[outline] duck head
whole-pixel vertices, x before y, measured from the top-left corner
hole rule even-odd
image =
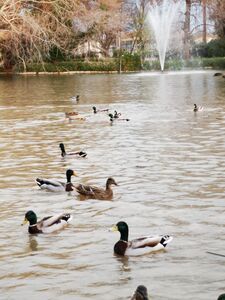
[[[134,296],[134,298],[132,299],[137,300],[148,300],[148,296],[147,289],[144,285],[139,285],[136,290]]]
[[[97,109],[94,105],[92,108],[94,113],[96,114],[97,113]]]
[[[120,238],[120,240],[127,241],[128,241],[129,230],[128,227],[127,223],[123,221],[121,221],[119,222],[111,228],[111,231],[115,231],[113,232],[119,231],[121,235]]]
[[[27,223],[28,221],[30,225],[33,225],[37,223],[37,217],[35,213],[31,210],[26,212],[24,220],[22,224],[20,225],[23,225]]]
[[[61,143],[60,142],[59,147],[61,150],[61,155],[63,158],[66,154],[65,148],[63,143]]]
[[[77,176],[77,174],[71,169],[69,169],[66,171],[67,183],[70,182],[71,182],[71,177],[73,176]]]
[[[106,185],[107,188],[111,186],[111,185],[115,185],[118,186],[118,185],[115,180],[111,177],[110,176],[107,180]]]

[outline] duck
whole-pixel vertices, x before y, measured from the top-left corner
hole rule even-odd
[[[80,99],[80,95],[78,95],[71,97],[71,100],[76,102],[77,103],[78,103]]]
[[[225,300],[225,293],[224,293],[220,295],[219,296],[217,300]]]
[[[215,73],[214,74],[215,77],[220,76],[222,76],[224,74],[220,72],[217,72]]]
[[[142,237],[129,241],[128,242],[129,229],[127,223],[123,221],[121,221],[114,225],[111,229],[111,231],[119,231],[120,233],[120,239],[114,246],[114,253],[121,256],[137,256],[146,254],[164,249],[168,243],[172,241],[173,237],[168,235],[146,236]]]
[[[79,151],[70,153],[68,153],[65,151],[65,147],[63,143],[61,143],[60,142],[59,147],[61,150],[61,156],[64,157],[70,155],[68,156],[76,155],[83,158],[87,156],[87,153],[83,151]]]
[[[117,116],[116,118],[114,113],[114,115],[111,113],[108,114],[108,115],[110,119],[110,123],[112,124],[114,120],[121,121],[130,121],[130,119],[126,118],[120,118]]]
[[[69,121],[74,120],[80,120],[85,121],[86,119],[86,118],[82,116],[77,112],[73,111],[74,112],[65,112],[65,118],[69,120]]]
[[[146,300],[150,299],[148,297],[148,293],[147,288],[143,285],[139,285],[133,295],[131,299],[129,300]]]
[[[121,115],[121,113],[118,113],[115,109],[113,117],[115,118],[119,118]]]
[[[99,109],[97,110],[96,106],[94,106],[92,107],[94,114],[95,114],[99,112],[107,112],[110,110],[108,109],[100,109],[102,110]]]
[[[64,228],[72,219],[72,216],[68,213],[63,213],[52,216],[50,216],[46,217],[39,221],[37,221],[37,216],[35,212],[31,210],[30,210],[26,212],[24,220],[22,224],[20,225],[24,225],[29,222],[28,232],[31,234],[47,233],[51,233],[59,230]]]
[[[88,198],[102,200],[111,200],[113,197],[113,191],[111,187],[113,185],[118,185],[115,180],[111,177],[109,177],[106,182],[106,189],[94,186],[85,185],[81,184],[75,186],[76,190],[79,194],[84,196]]]
[[[204,110],[203,109],[203,107],[201,106],[197,106],[197,104],[194,104],[194,108],[193,111],[195,112]]]
[[[57,192],[64,191],[69,192],[74,190],[74,187],[72,183],[71,182],[71,178],[73,175],[76,176],[78,175],[73,171],[74,170],[68,169],[66,172],[67,183],[63,182],[54,180],[50,180],[46,179],[36,178],[36,182],[38,186],[42,189],[49,190],[47,191]]]

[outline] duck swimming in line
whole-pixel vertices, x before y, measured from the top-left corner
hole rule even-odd
[[[110,117],[111,126],[112,125],[114,120],[121,121],[130,121],[130,119],[126,118],[121,118],[117,117],[115,118],[113,114],[112,115],[111,113],[107,115]]]
[[[64,157],[68,155],[71,156],[76,155],[84,158],[85,157],[87,156],[87,153],[83,151],[79,151],[70,153],[68,153],[65,151],[65,147],[63,143],[60,143],[59,146],[61,150],[61,156]]]
[[[72,216],[71,215],[67,213],[59,214],[54,216],[50,216],[46,217],[39,221],[37,221],[37,217],[35,213],[31,210],[26,212],[24,222],[20,225],[23,225],[29,222],[28,232],[31,234],[46,233],[51,233],[58,230],[62,229],[72,220]]]
[[[121,256],[137,256],[146,254],[164,249],[168,243],[172,241],[173,237],[172,237],[168,235],[146,236],[136,239],[129,241],[128,240],[129,231],[128,226],[126,222],[121,221],[114,225],[111,229],[111,231],[119,231],[120,233],[120,239],[114,246],[114,253]]]
[[[69,192],[74,190],[73,185],[71,182],[71,177],[73,176],[77,176],[75,172],[73,170],[69,169],[66,172],[67,183],[63,182],[54,180],[52,180],[37,178],[36,181],[37,185],[42,189],[44,189],[50,191],[57,192],[64,191]]]
[[[113,117],[115,118],[115,119],[120,117],[121,115],[121,113],[118,113],[115,109]]]
[[[131,299],[132,300],[147,300],[149,299],[148,296],[147,288],[143,285],[139,285],[134,293],[134,294]]]
[[[106,189],[94,186],[85,185],[81,184],[75,186],[76,189],[79,194],[87,197],[88,198],[102,200],[111,200],[113,196],[113,191],[111,187],[113,185],[118,185],[115,180],[111,177],[109,177],[106,182]]]
[[[103,109],[99,110],[101,109],[96,110],[98,109],[94,106],[92,107],[94,114],[95,114],[99,112],[107,112],[110,110],[108,109]]]
[[[193,111],[195,112],[204,110],[203,109],[203,107],[201,106],[198,107],[197,104],[194,104],[194,108]]]

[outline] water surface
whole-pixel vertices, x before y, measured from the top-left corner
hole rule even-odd
[[[224,138],[225,118],[225,80],[214,76],[211,72],[187,72],[158,74],[146,73],[123,75],[104,75],[20,76],[0,78],[0,170],[1,205],[0,250],[1,265],[0,278],[0,299],[66,299],[116,300],[129,299],[138,284],[147,285],[151,299],[192,300],[216,299],[224,291],[225,258],[208,254],[207,250],[224,254],[224,236],[225,142]],[[72,181],[104,186],[107,177],[113,176],[120,186],[114,188],[114,201],[80,200],[76,194],[52,193],[39,190],[35,183],[35,177],[64,179],[66,168],[72,168],[80,175]],[[113,255],[113,246],[120,236],[107,230],[120,220],[126,221],[130,228],[130,238],[148,234],[171,234],[175,238],[165,251],[140,257],[122,259]],[[49,235],[29,236],[26,227],[20,227],[25,212],[32,208],[40,218],[50,214],[64,211],[73,214],[73,223],[63,231]],[[107,114],[92,114],[93,104],[98,108],[107,108],[121,112],[124,118],[130,118],[130,122],[122,121],[110,125]],[[88,154],[87,159],[60,158],[59,142],[64,142],[68,151],[85,150]],[[75,110],[86,117],[86,121],[73,121],[69,123],[64,119],[64,112]],[[194,102],[205,107],[199,114],[192,111]],[[80,93],[80,103],[76,104],[70,98]]]

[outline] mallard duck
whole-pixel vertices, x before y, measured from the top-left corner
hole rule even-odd
[[[130,121],[130,119],[126,118],[122,118],[116,117],[111,113],[110,113],[108,115],[110,118],[111,125],[112,124],[114,120],[121,121]]]
[[[195,112],[204,110],[203,109],[203,107],[201,106],[197,106],[197,104],[194,104],[194,108],[193,111]]]
[[[213,76],[222,76],[223,74],[219,72],[217,72],[213,74],[215,75]]]
[[[31,234],[44,233],[51,233],[55,231],[59,230],[66,226],[72,219],[72,216],[69,214],[60,214],[53,216],[48,216],[37,222],[37,217],[35,213],[31,210],[26,212],[24,222],[20,225],[23,225],[29,222],[28,232]]]
[[[87,196],[85,197],[95,199],[102,200],[111,200],[113,196],[113,191],[111,187],[113,185],[118,185],[113,178],[109,177],[106,182],[106,189],[93,186],[91,186],[80,184],[75,186],[77,191],[80,195]]]
[[[76,102],[77,103],[78,103],[80,99],[80,95],[78,95],[71,97],[71,100]]]
[[[225,300],[225,293],[220,295],[219,296],[217,300]]]
[[[131,299],[132,300],[147,300],[149,299],[148,296],[147,288],[143,285],[139,285],[134,293],[134,294]]]
[[[65,151],[65,147],[63,143],[60,143],[59,146],[61,150],[61,156],[64,157],[68,155],[76,155],[82,157],[86,157],[87,155],[87,153],[83,151],[74,152],[70,153],[68,153]]]
[[[69,120],[69,121],[74,120],[80,120],[85,121],[86,119],[86,118],[82,116],[77,112],[73,111],[75,112],[66,112],[65,114],[65,118]]]
[[[110,110],[108,109],[103,109],[99,110],[101,109],[96,110],[98,109],[94,106],[92,107],[94,114],[95,114],[99,112],[107,112]]]
[[[67,118],[76,117],[80,114],[78,112],[74,111],[72,112],[65,112],[65,117]]]
[[[167,235],[150,236],[146,236],[136,239],[129,241],[128,240],[129,231],[128,226],[126,222],[121,221],[114,225],[111,229],[111,231],[119,231],[121,236],[120,235],[120,239],[114,246],[114,251],[117,255],[126,256],[137,256],[164,249],[169,242],[173,239],[171,236]]]
[[[37,185],[42,189],[45,189],[50,191],[57,192],[64,191],[69,192],[74,190],[73,187],[74,187],[72,183],[71,184],[71,179],[72,175],[77,176],[75,172],[73,170],[69,169],[66,172],[67,183],[63,182],[54,180],[50,180],[37,178],[36,181]]]
[[[115,109],[113,117],[115,118],[119,118],[121,115],[121,113],[118,113]]]

